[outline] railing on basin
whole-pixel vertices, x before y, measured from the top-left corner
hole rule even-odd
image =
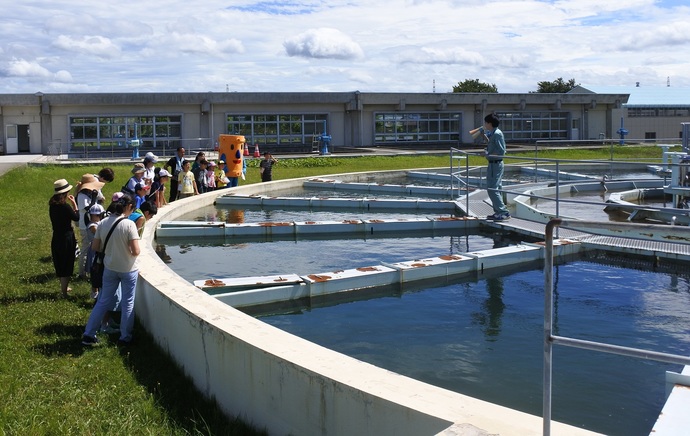
[[[554,229],[561,226],[566,227],[571,226],[596,234],[600,229],[615,230],[628,235],[634,235],[635,239],[648,240],[660,232],[666,233],[680,243],[688,243],[687,232],[684,228],[654,225],[625,223],[596,222],[573,220],[552,219],[546,226],[545,234],[544,299],[544,332],[543,397],[543,434],[547,436],[551,434],[551,420],[552,368],[553,346],[559,345],[643,359],[675,364],[690,365],[690,357],[641,349],[554,335],[553,330],[554,307],[553,288],[553,249]],[[690,387],[690,379],[685,381]]]
[[[522,163],[528,162],[533,163],[535,169],[534,174],[536,183],[539,177],[538,164],[551,165],[555,168],[553,172],[555,191],[555,196],[543,196],[530,192],[529,197],[533,200],[555,201],[555,218],[561,217],[560,208],[561,203],[570,203],[588,205],[595,205],[610,208],[617,208],[655,210],[669,209],[664,206],[660,207],[648,205],[640,205],[628,204],[624,206],[606,202],[598,202],[560,198],[560,188],[564,178],[561,172],[561,165],[568,164],[586,165],[590,167],[598,166],[604,168],[608,168],[608,172],[603,175],[601,180],[602,188],[606,191],[606,183],[615,181],[614,167],[626,165],[647,166],[657,163],[665,169],[673,168],[673,163],[658,160],[640,161],[627,160],[623,159],[614,161],[612,155],[611,160],[593,160],[559,159],[531,157],[524,155],[506,155],[501,157],[507,161]],[[473,178],[479,180],[475,183],[470,183],[470,171],[469,156],[485,157],[485,153],[477,152],[470,152],[451,147],[450,152],[450,165],[451,195],[457,190],[458,198],[461,194],[461,187],[466,196],[466,210],[469,211],[469,195],[472,190],[484,188],[486,184],[481,181],[484,176],[484,166],[476,166],[472,169],[479,173]],[[496,190],[504,195],[509,194],[518,196],[524,195],[524,191],[519,191],[501,188]],[[455,166],[454,161],[464,159],[466,167],[462,171],[459,165]],[[664,185],[666,185],[666,175],[664,175]],[[679,209],[677,213],[684,213]],[[686,212],[690,215],[690,209]],[[596,181],[593,177],[591,181]]]

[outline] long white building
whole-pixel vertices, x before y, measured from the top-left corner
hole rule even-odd
[[[499,115],[507,141],[514,143],[531,143],[539,140],[562,141],[599,140],[603,137],[614,139],[620,122],[617,118],[630,97],[628,93],[594,93],[583,88],[566,94],[434,93],[361,93],[357,91],[336,93],[109,93],[85,94],[0,94],[0,154],[26,153],[47,154],[58,152],[76,157],[127,155],[133,139],[140,139],[140,152],[153,151],[162,154],[171,154],[172,149],[182,145],[190,150],[213,148],[220,133],[236,133],[245,135],[250,143],[275,152],[316,151],[318,136],[330,135],[331,152],[343,147],[445,147],[472,144],[469,130],[482,124],[483,117],[492,111]]]

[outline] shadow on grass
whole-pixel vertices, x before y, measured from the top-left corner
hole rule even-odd
[[[59,290],[59,284],[56,284],[54,291],[38,292],[32,292],[24,294],[21,296],[13,296],[0,298],[0,306],[7,306],[16,304],[29,303],[39,301],[56,301],[66,299],[61,294]],[[65,297],[68,301],[72,300],[76,301],[80,299],[80,297],[72,296]]]
[[[84,326],[71,325],[67,325],[59,323],[46,324],[35,331],[39,335],[51,337],[56,336],[63,338],[51,343],[40,344],[33,347],[32,350],[47,357],[66,356],[77,356],[83,354],[85,348],[81,344],[81,337],[84,330]]]
[[[136,379],[139,384],[155,397],[155,403],[165,410],[170,420],[175,422],[176,427],[183,428],[191,434],[256,435],[264,435],[268,433],[258,431],[238,418],[232,419],[227,417],[214,402],[203,396],[195,387],[191,381],[170,358],[137,323],[134,335],[136,339],[132,344],[125,347],[119,347],[119,353],[125,365]],[[84,329],[84,325],[69,325],[61,323],[50,323],[36,329],[36,334],[48,338],[60,338],[52,342],[32,346],[32,350],[47,357],[78,356],[105,347],[117,347],[118,335],[99,334],[99,343],[96,347],[82,346],[81,339]]]
[[[131,345],[118,349],[126,365],[141,385],[156,398],[156,403],[165,408],[171,419],[175,420],[178,425],[194,433],[202,430],[205,434],[242,435],[267,435],[265,431],[258,431],[249,424],[242,422],[239,418],[231,419],[224,414],[215,403],[202,395],[184,373],[154,341],[150,335],[137,323],[135,327],[135,340]]]
[[[25,283],[30,284],[43,284],[51,282],[59,283],[55,273],[41,273],[43,274],[32,275],[34,276],[21,277],[20,280]]]

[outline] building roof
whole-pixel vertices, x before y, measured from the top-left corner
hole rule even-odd
[[[591,92],[599,94],[629,94],[630,96],[625,106],[630,107],[651,106],[655,107],[670,106],[676,107],[681,106],[690,106],[690,88],[669,87],[633,86],[589,86],[585,87],[579,86],[570,91],[572,93],[584,93]]]

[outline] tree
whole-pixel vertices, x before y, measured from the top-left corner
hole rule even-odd
[[[477,79],[467,79],[462,82],[458,82],[458,85],[453,86],[453,93],[497,93],[498,90],[495,84],[489,84],[481,82]]]
[[[562,77],[560,77],[552,82],[544,81],[538,82],[538,86],[537,93],[566,93],[568,92],[577,86],[579,86],[579,83],[576,83],[575,79],[573,78],[566,82],[564,81]]]

